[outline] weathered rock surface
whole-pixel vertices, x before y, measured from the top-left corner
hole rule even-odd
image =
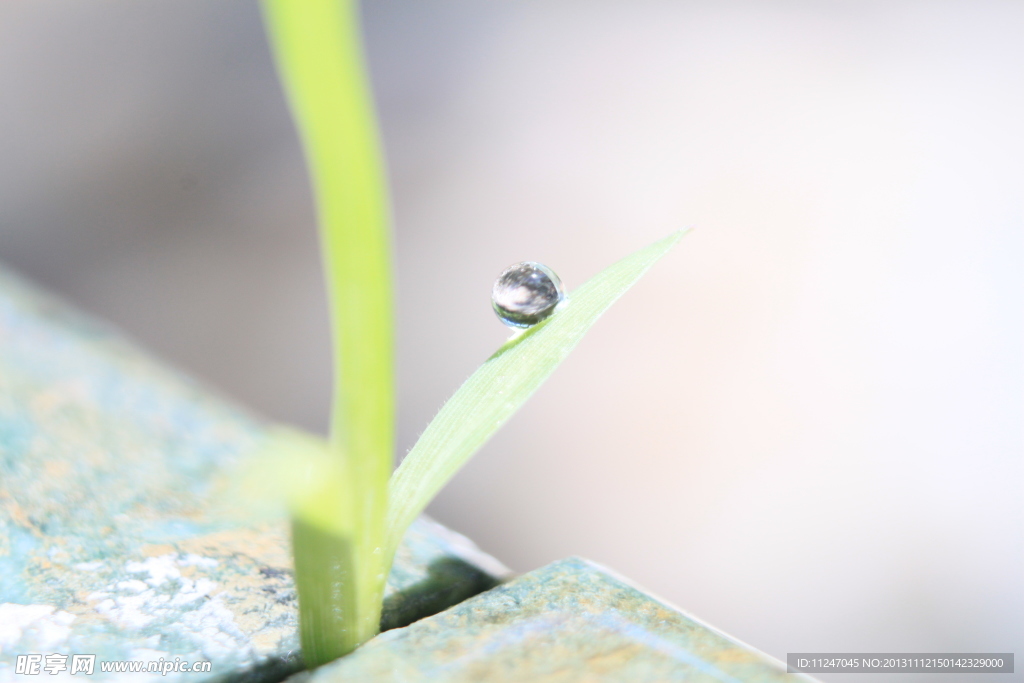
[[[16,654],[96,654],[98,660],[210,660],[214,677],[278,679],[297,669],[296,603],[286,525],[280,518],[243,522],[217,512],[215,502],[235,464],[257,443],[263,429],[256,419],[158,364],[110,330],[0,271],[0,680],[13,678]],[[495,585],[508,571],[461,536],[423,518],[408,533],[389,580],[383,622],[386,627],[401,626]],[[191,673],[178,675],[194,682],[209,677]]]
[[[785,673],[785,665],[720,633],[637,588],[598,565],[575,557],[533,571],[409,626],[384,633],[341,660],[291,678],[287,683],[421,683],[465,683],[485,681],[492,683],[554,683],[588,681],[639,683],[675,681],[718,683],[783,683],[813,679]]]

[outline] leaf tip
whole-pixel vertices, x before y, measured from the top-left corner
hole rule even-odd
[[[671,239],[671,244],[673,245],[679,241],[684,237],[695,230],[695,227],[691,226],[686,227],[677,229],[668,237]]]

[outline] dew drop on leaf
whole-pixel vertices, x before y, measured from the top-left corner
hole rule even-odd
[[[494,285],[492,292],[492,305],[500,320],[507,326],[519,328],[531,327],[549,317],[565,296],[560,278],[549,268],[537,262],[521,262],[511,266],[501,273]]]

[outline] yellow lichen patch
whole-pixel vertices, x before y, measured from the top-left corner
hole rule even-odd
[[[142,547],[141,552],[144,557],[155,557],[175,553],[176,551],[175,546],[168,544],[147,544]]]
[[[68,552],[59,546],[54,546],[48,554],[50,560],[55,563],[62,564],[67,564],[70,560],[70,556]]]
[[[38,416],[44,416],[54,413],[69,404],[85,402],[88,398],[88,392],[81,381],[70,381],[54,385],[35,394],[29,402],[31,412]]]
[[[182,541],[177,544],[180,551],[207,557],[232,557],[240,555],[250,558],[261,566],[283,569],[290,569],[292,565],[286,524],[282,521],[277,523],[267,523],[249,528],[242,528],[216,532]]]
[[[255,633],[251,638],[251,643],[253,647],[259,654],[263,655],[271,653],[276,651],[278,644],[286,634],[286,630],[281,628],[272,628]]]
[[[0,506],[4,511],[7,518],[23,528],[37,533],[38,531],[26,512],[17,502],[7,496],[0,499]]]
[[[72,471],[71,462],[65,461],[50,460],[44,463],[44,472],[46,476],[53,478],[65,477]]]

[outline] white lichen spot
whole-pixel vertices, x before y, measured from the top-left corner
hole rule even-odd
[[[97,571],[102,568],[103,568],[104,564],[102,561],[94,561],[90,562],[86,562],[75,564],[74,567],[76,570],[86,572],[93,572]]]
[[[124,566],[126,573],[145,576],[118,581],[91,594],[88,599],[97,602],[95,608],[97,612],[123,627],[138,630],[162,618],[173,619],[175,623],[170,627],[192,640],[210,658],[229,655],[251,657],[253,653],[250,640],[235,622],[235,615],[215,593],[218,587],[216,582],[208,578],[183,576],[180,570],[184,567],[195,567],[201,571],[218,566],[217,560],[193,554],[185,555],[167,554],[142,561],[129,561]],[[156,650],[159,644],[159,639],[144,643],[149,649]]]
[[[148,573],[150,577],[144,580],[151,586],[159,586],[171,579],[180,578],[181,574],[176,564],[177,554],[170,553],[165,555],[149,558],[142,562],[128,561],[125,566],[125,570],[129,573]]]
[[[252,654],[249,639],[238,627],[234,620],[234,615],[218,597],[205,602],[200,609],[183,614],[178,626],[182,632],[198,641],[204,654],[212,659],[224,657],[230,654],[248,656]]]
[[[218,566],[217,560],[193,554],[185,555],[168,554],[140,561],[129,561],[124,566],[125,571],[139,577],[115,582],[89,595],[88,600],[95,602],[95,611],[121,626],[135,630],[143,628],[160,619],[168,620],[168,627],[189,638],[209,658],[240,657],[244,660],[255,656],[251,640],[236,624],[234,614],[216,593],[218,584],[207,577],[182,576],[181,567],[196,567],[200,572]],[[139,644],[157,653],[151,658],[158,659],[159,636]]]
[[[54,606],[44,605],[23,605],[12,603],[2,603],[0,607],[0,651],[12,649],[23,641],[39,649],[55,649],[65,642],[70,634],[70,626],[76,616],[64,611],[57,611]]]
[[[148,586],[145,582],[135,579],[118,582],[115,587],[122,590],[130,590],[138,593],[147,590]]]
[[[209,579],[201,578],[194,582],[187,578],[183,578],[181,588],[177,594],[172,599],[171,603],[175,605],[184,605],[194,601],[207,595],[216,588],[216,584]]]
[[[217,559],[204,557],[194,554],[188,554],[179,560],[179,565],[184,566],[195,566],[209,568],[215,568],[219,563]]]
[[[131,597],[119,597],[115,599],[106,599],[95,606],[96,611],[102,615],[122,626],[132,628],[142,628],[157,617],[149,613],[148,604],[149,597],[146,593],[152,594],[150,590],[145,593]]]

